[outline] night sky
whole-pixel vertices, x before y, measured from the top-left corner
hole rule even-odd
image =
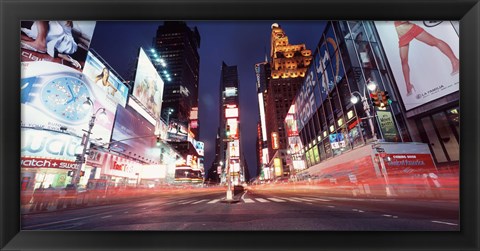
[[[239,78],[241,139],[245,156],[247,160],[251,177],[256,176],[256,143],[257,123],[259,115],[254,65],[265,60],[265,53],[270,54],[270,44],[271,24],[276,22],[283,28],[291,44],[305,43],[308,49],[313,51],[319,40],[324,28],[324,22],[301,21],[196,21],[186,23],[191,28],[197,26],[201,39],[199,52],[200,56],[199,97],[200,140],[205,143],[205,170],[207,174],[215,155],[215,139],[219,121],[219,88],[221,65],[223,60],[228,66],[237,65]],[[151,48],[158,27],[163,21],[114,21],[110,22],[98,21],[96,26],[90,48],[94,49],[108,64],[126,80],[135,66],[139,47]]]

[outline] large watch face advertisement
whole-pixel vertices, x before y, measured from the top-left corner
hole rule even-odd
[[[94,31],[96,25],[96,21],[21,21],[21,28],[20,44],[21,50],[21,62],[38,61],[44,61],[62,64],[76,70],[81,71],[83,68],[87,54]]]
[[[163,95],[164,83],[157,71],[155,67],[149,59],[147,55],[141,47],[139,55],[134,85],[133,94],[136,99],[138,99],[155,118],[158,118],[160,114]]]
[[[457,91],[459,90],[459,36],[451,22],[446,21],[442,22],[437,22],[432,26],[428,21],[420,22],[407,21],[395,22],[376,21],[375,25],[377,29],[385,52],[394,76],[396,83],[404,104],[407,111]]]
[[[110,142],[110,138],[115,116],[116,108],[117,104],[106,97],[105,92],[98,86],[93,83],[83,74],[69,67],[60,64],[49,62],[23,62],[21,69],[21,128],[29,128],[46,129],[56,131],[64,131],[72,135],[81,136],[89,129],[89,123],[93,115],[96,114],[94,125],[91,131],[90,140],[98,144],[102,144]],[[105,109],[106,116],[101,116],[101,108]],[[85,107],[85,103],[90,104]],[[92,101],[88,102],[88,98]]]
[[[156,146],[155,126],[153,125],[136,112],[117,105],[117,114],[112,135],[112,141],[119,141],[110,145],[110,148],[115,151],[134,156],[141,159],[157,162],[160,160],[160,154],[161,156],[160,148]]]
[[[88,52],[87,58],[83,69],[83,73],[92,81],[103,89],[106,94],[106,97],[121,105],[125,107],[127,101],[128,95],[128,87],[113,73],[109,67],[105,66],[105,64],[91,52]]]

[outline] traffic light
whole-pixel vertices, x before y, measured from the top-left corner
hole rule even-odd
[[[381,105],[381,103],[378,96],[379,92],[374,92],[370,94],[371,100],[373,105],[377,107],[380,107]]]
[[[391,105],[392,101],[390,98],[389,93],[386,91],[385,90],[382,96],[382,100],[385,102],[385,106],[390,105]]]
[[[228,137],[230,134],[230,125],[227,125],[226,128],[226,136]]]
[[[68,171],[67,175],[70,177],[73,177],[74,171]]]
[[[156,141],[156,145],[157,147],[161,146],[161,141],[160,136],[157,136]]]
[[[84,163],[84,159],[82,154],[77,154],[75,155],[76,157],[76,162],[83,163]]]

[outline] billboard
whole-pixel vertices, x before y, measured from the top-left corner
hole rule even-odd
[[[156,147],[155,126],[150,123],[139,114],[133,110],[117,106],[117,114],[111,140],[120,141],[110,145],[112,150],[147,160],[159,161],[160,157],[160,148]]]
[[[329,139],[331,146],[332,149],[340,149],[338,148],[346,147],[346,144],[344,136],[342,133],[333,133],[329,135]]]
[[[115,102],[125,107],[127,101],[128,95],[128,87],[121,81],[119,77],[114,74],[111,69],[101,62],[101,60],[95,56],[94,56],[92,52],[88,52],[84,67],[83,72],[88,78],[103,89],[107,95],[107,98],[111,99]]]
[[[225,111],[225,117],[228,118],[237,118],[238,116],[238,108],[226,108]]]
[[[291,137],[288,137],[289,149],[291,153],[298,153],[303,149],[303,145],[299,136],[295,136]]]
[[[258,94],[258,100],[260,115],[261,124],[262,132],[262,139],[263,141],[267,141],[266,124],[265,115],[264,102],[263,97],[263,93],[261,92],[259,93]]]
[[[395,142],[401,140],[397,130],[395,124],[393,117],[390,111],[383,111],[379,110],[375,113],[377,113],[378,120],[381,131],[382,131],[383,139],[387,141],[391,141]]]
[[[225,97],[234,97],[238,95],[237,92],[237,88],[235,87],[225,87]]]
[[[227,126],[229,126],[230,130],[228,135],[230,139],[231,138],[238,138],[238,123],[236,118],[230,118],[228,119],[227,120]]]
[[[459,37],[454,27],[451,22],[439,22],[434,26],[430,25],[426,26],[424,22],[409,22],[405,21],[401,22],[395,22],[375,21],[375,24],[396,82],[399,91],[405,107],[407,111],[457,91],[459,90],[459,76],[458,72],[459,62]],[[411,36],[405,35],[398,37],[407,31],[410,32]],[[427,45],[427,43],[439,44],[440,47]],[[427,38],[423,38],[428,34],[432,35]],[[400,57],[401,53],[404,57]]]
[[[21,167],[26,168],[48,168],[71,169],[77,169],[75,153],[82,152],[83,148],[81,144],[81,138],[63,133],[55,132],[44,130],[31,129],[27,128],[21,128]]]
[[[279,147],[279,136],[277,132],[272,132],[271,135],[272,145],[272,149],[279,149],[280,145]]]
[[[106,118],[104,119],[97,115],[92,131],[91,140],[99,144],[109,143],[114,121],[117,103],[107,98],[105,92],[97,85],[92,82],[82,73],[67,66],[46,61],[40,61],[38,62],[22,62],[21,67],[21,127],[38,128],[60,131],[60,127],[72,135],[81,136],[84,134],[84,130],[88,130],[90,121],[93,114],[101,108],[105,108]],[[83,105],[87,100],[89,97],[93,104],[88,107]]]
[[[169,120],[168,131],[168,139],[174,141],[187,141],[188,139],[188,126],[186,122],[182,122],[176,119],[171,119]]]
[[[301,130],[311,117],[316,110],[316,107],[314,95],[314,90],[316,83],[316,77],[314,72],[314,68],[310,67],[305,78],[303,85],[301,86],[295,99],[295,114],[297,115],[298,123],[299,130]]]
[[[141,47],[140,49],[137,67],[134,84],[133,95],[140,103],[144,105],[149,112],[157,119],[160,115],[161,107],[163,95],[164,83],[157,71],[155,67],[150,60],[147,55]]]
[[[291,105],[289,110],[286,116],[285,121],[286,126],[287,134],[288,137],[295,136],[299,135],[298,134],[297,122],[295,118],[295,105]]]
[[[88,50],[94,31],[96,25],[96,21],[21,21],[21,39],[20,43],[21,51],[21,62],[41,61],[62,64],[76,70],[81,71],[84,65]],[[46,31],[44,35],[42,31]]]
[[[239,140],[235,140],[233,141],[228,143],[229,145],[229,152],[230,158],[238,158],[240,157]]]
[[[200,141],[195,141],[195,147],[199,156],[204,156],[204,142]]]

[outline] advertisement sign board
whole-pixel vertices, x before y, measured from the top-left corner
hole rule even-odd
[[[49,129],[55,131],[60,131],[60,127],[72,135],[81,136],[84,134],[84,130],[88,130],[91,117],[98,109],[104,108],[106,116],[102,119],[98,112],[92,132],[91,140],[99,144],[109,143],[114,121],[117,103],[107,98],[105,93],[100,87],[89,80],[84,74],[69,67],[56,63],[39,61],[41,62],[23,62],[21,65],[21,79],[20,83],[21,95],[21,127]],[[83,104],[89,99],[92,101],[88,107]]]
[[[229,144],[230,152],[230,158],[238,158],[240,157],[239,140],[235,140],[232,142],[227,143]]]
[[[110,148],[118,152],[121,152],[125,154],[133,155],[139,158],[141,157],[150,160],[159,161],[161,155],[160,152],[160,148],[156,147],[155,127],[145,119],[132,109],[124,108],[121,106],[117,106],[117,114],[111,140],[120,141],[110,145]]]
[[[171,119],[169,120],[168,133],[168,139],[174,141],[187,141],[188,139],[188,128],[187,123],[183,122],[178,121],[180,120],[175,119]]]
[[[450,22],[442,22],[437,25],[432,27],[426,26],[424,22],[405,22],[399,23],[395,22],[375,21],[375,25],[377,29],[385,52],[406,110],[410,110],[457,91],[459,91],[459,76],[458,72],[459,52],[459,36]],[[446,54],[436,46],[431,46],[417,39],[421,32],[431,34],[431,38],[443,45],[445,49]],[[415,37],[408,37],[408,34],[404,35],[405,30],[410,31]],[[404,66],[408,66],[408,75],[405,75]],[[409,56],[407,57],[400,57],[400,51]],[[400,49],[400,42],[403,46]],[[408,38],[413,38],[410,42]]]
[[[62,64],[75,70],[81,71],[84,65],[88,50],[96,25],[96,21],[62,21],[58,20],[52,21],[21,21],[21,40],[20,44],[21,50],[21,62],[41,61]],[[46,48],[40,48],[34,41],[40,36],[42,31],[46,32],[45,36]]]
[[[149,113],[157,119],[160,113],[163,96],[164,82],[158,73],[155,67],[150,60],[147,55],[141,47],[140,49],[138,61],[134,84],[133,95],[140,103],[144,105]]]
[[[390,111],[384,111],[378,110],[377,112],[378,122],[379,120],[379,125],[382,131],[383,139],[390,142],[395,142],[400,140],[392,115]]]
[[[92,82],[103,88],[107,98],[111,99],[115,102],[125,107],[127,102],[128,94],[128,87],[121,81],[119,77],[114,74],[110,68],[105,65],[102,61],[91,52],[88,52],[84,67],[83,72]]]

